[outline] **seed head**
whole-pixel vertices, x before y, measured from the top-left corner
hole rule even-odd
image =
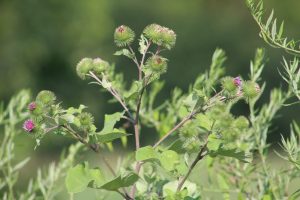
[[[222,83],[222,87],[225,91],[231,93],[229,94],[233,94],[236,93],[237,89],[237,85],[235,83],[235,79],[231,77],[224,77],[221,82]]]
[[[122,26],[117,27],[114,34],[114,38],[115,44],[119,47],[123,47],[127,45],[129,45],[134,41],[135,35],[134,31],[128,27],[124,25],[120,25]]]
[[[248,99],[255,98],[260,92],[260,88],[258,84],[254,82],[250,81],[246,81],[242,86],[243,96],[246,98],[250,98]]]
[[[155,55],[147,59],[145,67],[150,69],[155,72],[159,73],[163,73],[166,72],[167,68],[167,59],[157,55]]]
[[[50,91],[46,90],[42,90],[44,91],[39,92],[36,98],[36,101],[41,104],[44,105],[48,106],[54,104],[54,103],[56,99],[56,97],[54,93]]]
[[[93,59],[89,58],[84,58],[77,64],[76,69],[77,74],[81,79],[85,80],[86,78],[86,76],[93,67]]]
[[[101,74],[108,70],[109,66],[109,63],[99,58],[95,58],[97,59],[93,59],[93,65],[91,70],[98,76],[99,76],[103,75]]]
[[[174,47],[176,42],[176,35],[174,31],[168,28],[161,26],[157,24],[151,24],[145,28],[143,32],[147,38],[151,40],[154,43],[159,46],[165,47],[165,48],[170,50],[170,49]]]

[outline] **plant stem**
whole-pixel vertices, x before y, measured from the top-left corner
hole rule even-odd
[[[141,62],[138,66],[139,74],[139,80],[142,80],[142,67],[143,67],[146,54],[151,44],[151,40],[150,43],[149,41],[146,47],[145,51],[142,56]]]
[[[135,55],[135,53],[132,48],[131,45],[128,45],[128,47],[130,51],[134,56],[134,58],[132,59],[138,68],[139,70],[139,64],[137,59]]]
[[[136,115],[134,122],[135,141],[136,146],[136,150],[138,150],[140,147],[140,138],[139,121],[139,117],[142,100],[143,95],[145,90],[148,83],[148,82],[145,77],[143,87],[140,93],[137,104]],[[150,41],[147,45],[147,46],[144,53],[143,53],[140,65],[138,65],[139,75],[139,80],[142,80],[142,67],[143,67],[146,54],[151,44],[151,42]],[[133,200],[135,197],[136,188],[136,184],[134,184],[131,190],[130,195]],[[137,162],[136,164],[135,171],[138,175],[142,164],[141,162]]]
[[[66,125],[62,125],[63,128],[67,129],[72,136],[80,142],[85,145],[89,148],[95,152],[98,152],[99,151],[98,146],[99,145],[94,144],[90,144],[85,140],[75,131],[70,127]]]
[[[181,121],[173,128],[167,133],[157,142],[152,146],[155,148],[167,138],[174,132],[184,125],[184,124],[192,118],[196,113],[197,112],[193,112],[191,113],[186,117],[181,120],[183,121]]]
[[[203,154],[206,149],[207,145],[207,140],[206,142],[199,152],[197,156],[189,168],[189,169],[186,175],[179,181],[177,189],[177,192],[179,192],[187,179],[194,168],[198,162],[204,158],[207,154]]]
[[[214,105],[215,101],[214,100],[216,99],[222,94],[223,90],[221,90],[221,91],[217,93],[212,97],[208,100],[208,103],[200,108],[193,110],[189,115],[184,118],[173,128],[168,132],[157,142],[152,146],[155,148],[160,144],[174,132],[180,128],[187,122],[193,118],[194,116],[200,112],[204,112]]]
[[[121,105],[127,113],[132,120],[134,119],[133,116],[129,110],[125,103],[121,98],[119,94],[116,90],[111,87],[106,89],[115,97],[115,98]],[[91,77],[95,79],[98,83],[102,85],[102,81],[91,71],[90,70],[89,74]]]
[[[147,83],[146,80],[139,96],[138,102],[137,105],[136,116],[134,122],[135,137],[136,143],[136,151],[139,147],[140,148],[139,130],[139,118],[141,105],[142,99],[142,97],[144,93]]]

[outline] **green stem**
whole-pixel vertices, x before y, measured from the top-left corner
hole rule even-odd
[[[207,154],[203,154],[207,147],[207,140],[206,142],[199,152],[195,159],[189,168],[189,169],[186,175],[179,181],[178,186],[176,191],[179,192],[183,186],[185,182],[191,173],[192,171],[199,161],[203,159]]]
[[[145,77],[145,79],[143,82],[143,87],[141,91],[138,99],[136,112],[136,116],[134,120],[134,125],[135,139],[136,149],[137,151],[140,147],[140,135],[139,124],[140,112],[142,100],[143,95],[145,90],[148,83],[148,79],[147,81]],[[138,65],[139,75],[139,80],[142,80],[142,68],[144,64],[145,57],[149,48],[151,44],[151,42],[150,41],[147,45],[147,46],[144,53],[143,54],[142,59],[140,65]],[[136,188],[136,184],[134,184],[132,188],[130,193],[130,197],[133,199],[135,198]],[[136,164],[135,171],[138,175],[141,168],[142,163],[140,162],[137,162]]]

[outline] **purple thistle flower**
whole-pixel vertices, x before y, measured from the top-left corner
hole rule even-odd
[[[35,125],[33,121],[34,120],[28,119],[30,120],[26,120],[23,125],[23,129],[27,132],[32,132],[32,131],[35,127]]]
[[[234,81],[234,84],[238,87],[240,87],[242,84],[242,79],[238,76],[239,77],[235,77],[233,81]]]
[[[36,103],[35,102],[31,102],[28,106],[28,108],[31,112],[32,111],[36,109]]]

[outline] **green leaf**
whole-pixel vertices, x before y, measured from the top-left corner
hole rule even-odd
[[[175,169],[175,165],[179,163],[179,158],[178,154],[175,151],[169,150],[162,152],[159,157],[160,162],[163,168],[164,168],[168,171],[171,171]]]
[[[147,40],[144,36],[143,34],[142,34],[139,41],[139,51],[141,54],[145,54],[147,46],[148,41]]]
[[[178,139],[176,140],[166,149],[174,151],[178,153],[184,153],[187,151],[183,148],[184,142],[180,139]]]
[[[152,108],[153,108],[153,105],[157,95],[162,89],[164,85],[164,82],[162,81],[156,81],[158,82],[154,82],[151,86],[151,89],[149,95],[149,107]]]
[[[134,54],[132,53],[127,49],[122,49],[120,50],[115,52],[114,55],[118,56],[123,55],[131,59],[134,59]]]
[[[179,174],[183,176],[183,175],[187,175],[185,174],[187,173],[189,169],[185,162],[183,161],[181,162],[179,162],[179,164],[175,166],[176,169]]]
[[[266,23],[266,29],[268,29],[269,25],[270,25],[273,18],[274,12],[274,11],[273,9]]]
[[[219,138],[216,134],[210,134],[208,138],[207,148],[208,148],[210,152],[213,151],[211,152],[216,152],[220,147],[223,142],[223,140]]]
[[[96,169],[90,169],[89,172],[90,177],[92,181],[92,182],[89,183],[89,186],[92,187],[97,187],[103,184],[105,180],[99,168],[94,168]]]
[[[275,37],[277,33],[277,19],[275,19],[272,26],[272,30],[271,35],[272,33],[272,39],[275,40],[276,38]]]
[[[135,154],[136,161],[143,161],[151,159],[157,159],[158,157],[158,153],[154,150],[152,146],[146,146],[141,148],[139,148],[136,152],[136,156]]]
[[[82,112],[85,108],[88,108],[86,106],[81,104],[78,109],[77,109],[73,107],[68,108],[66,112],[68,114],[78,114]]]
[[[163,196],[166,196],[176,192],[178,185],[178,181],[176,180],[177,181],[173,181],[166,183],[163,187]],[[184,184],[182,188],[186,188],[185,196],[189,195],[190,196],[194,196],[197,191],[197,186],[196,184],[191,182],[187,180]],[[184,191],[183,189],[182,191]]]
[[[140,81],[134,81],[131,86],[130,90],[125,92],[124,95],[125,100],[128,101],[132,100],[133,99],[137,99],[138,96],[143,86],[142,87],[142,82]]]
[[[121,174],[121,175],[114,179],[106,183],[99,188],[111,191],[115,191],[119,189],[120,188],[124,187],[128,187],[134,184],[139,178],[140,177],[136,174],[132,172],[125,172]]]
[[[115,124],[121,119],[124,114],[124,112],[116,112],[116,113],[108,115],[107,113],[105,116],[105,120],[103,129],[97,134],[103,134],[112,133],[114,129]]]
[[[31,159],[29,158],[30,157],[26,158],[18,163],[13,167],[12,171],[17,171],[24,167],[29,161]],[[1,168],[1,164],[0,166]]]
[[[121,138],[121,137],[130,135],[131,134],[127,134],[123,131],[118,129],[114,129],[113,132],[104,134],[98,134],[97,137],[99,141],[99,142],[103,143],[112,142],[113,140]]]
[[[264,194],[263,198],[261,199],[264,200],[272,200],[273,199],[271,195],[269,194]]]
[[[69,113],[62,115],[61,114],[61,119],[66,121],[68,123],[73,123],[75,118],[76,117],[72,114],[67,114]]]
[[[69,193],[76,193],[84,191],[87,187],[90,182],[94,181],[94,184],[99,185],[103,184],[104,179],[102,174],[100,170],[98,169],[89,169],[87,161],[83,163],[79,164],[72,168],[68,170],[67,175],[65,181],[66,186]]]
[[[283,21],[280,26],[277,37],[277,39],[280,39],[283,33],[284,29],[284,21]]]
[[[192,93],[184,100],[184,105],[189,109],[187,110],[192,111],[197,107],[198,107],[200,103],[200,99],[198,95],[194,92]]]
[[[252,157],[250,156],[252,155],[243,151],[241,151],[237,149],[236,148],[232,149],[219,148],[217,152],[218,155],[223,156],[235,158],[243,162],[247,163],[251,162]]]
[[[200,113],[202,114],[198,114],[196,118],[196,119],[198,122],[200,127],[201,127],[207,130],[207,131],[211,131],[211,129],[213,125],[213,124],[212,120],[208,119],[210,118],[204,114]]]

